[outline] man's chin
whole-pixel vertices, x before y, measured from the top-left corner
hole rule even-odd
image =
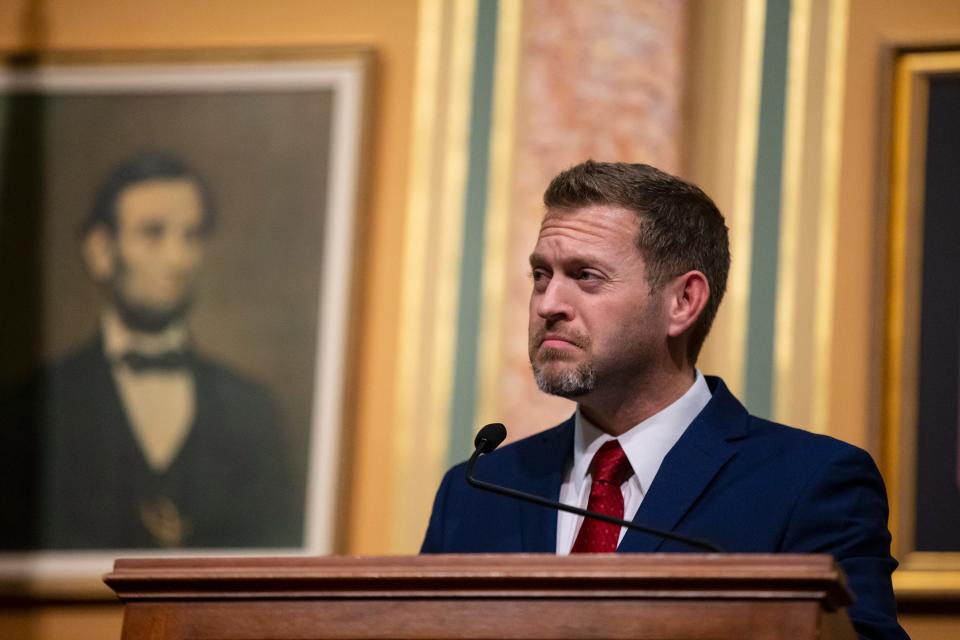
[[[534,378],[541,391],[548,394],[575,400],[584,396],[593,391],[596,385],[596,379],[595,372],[587,365],[576,366],[571,363],[562,363],[554,361],[547,363],[538,363],[533,365]]]
[[[114,301],[118,314],[126,326],[130,329],[144,333],[158,333],[163,331],[173,324],[183,319],[190,306],[190,300],[184,300],[171,307],[163,308],[153,308],[123,300],[119,296],[115,296]]]

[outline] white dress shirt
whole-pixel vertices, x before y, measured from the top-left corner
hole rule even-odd
[[[149,466],[158,473],[163,473],[175,459],[192,428],[195,412],[195,382],[192,374],[188,370],[135,372],[122,361],[123,354],[129,351],[152,354],[185,349],[188,339],[186,325],[177,322],[158,334],[146,334],[135,332],[127,328],[114,310],[106,309],[102,317],[102,328],[105,354],[109,362],[123,408],[135,438]]]
[[[632,520],[667,454],[680,438],[690,424],[710,401],[712,395],[702,374],[697,369],[695,381],[685,394],[669,406],[625,432],[618,439],[635,473],[620,486],[624,496],[624,519]],[[578,407],[575,416],[574,451],[572,460],[568,463],[560,493],[560,502],[583,508],[587,507],[591,485],[589,467],[595,453],[607,441],[615,439],[592,424],[582,415]],[[565,555],[570,553],[583,518],[560,510],[558,517],[556,547],[558,555]],[[619,542],[626,532],[625,527],[620,530]]]

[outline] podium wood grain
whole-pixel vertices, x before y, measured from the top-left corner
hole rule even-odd
[[[830,556],[764,555],[623,554],[570,556],[512,555],[447,555],[408,557],[121,559],[104,579],[125,604],[123,640],[233,639],[238,640],[516,638],[543,639],[603,638],[672,639],[741,638],[854,638],[844,607],[851,602],[842,573]]]

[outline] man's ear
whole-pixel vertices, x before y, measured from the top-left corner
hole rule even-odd
[[[83,258],[87,271],[94,281],[101,283],[107,282],[114,277],[116,258],[116,240],[113,232],[105,224],[98,224],[85,234],[81,247]]]
[[[673,337],[679,337],[689,330],[699,317],[707,305],[710,293],[708,281],[702,272],[694,270],[678,276],[666,285],[668,292],[668,336]]]

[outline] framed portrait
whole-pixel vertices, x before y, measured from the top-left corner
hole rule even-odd
[[[889,235],[884,402],[884,440],[883,465],[891,500],[891,523],[895,554],[902,565],[894,575],[894,586],[900,596],[960,598],[960,285],[960,217],[956,214],[960,195],[960,87],[960,51],[904,53],[896,64],[891,210]]]
[[[325,554],[335,547],[338,486],[346,453],[342,429],[349,351],[358,202],[371,55],[366,50],[270,49],[255,51],[62,52],[33,59],[9,59],[0,76],[0,383],[0,500],[0,577],[8,590],[49,594],[104,589],[98,580],[119,555]]]

